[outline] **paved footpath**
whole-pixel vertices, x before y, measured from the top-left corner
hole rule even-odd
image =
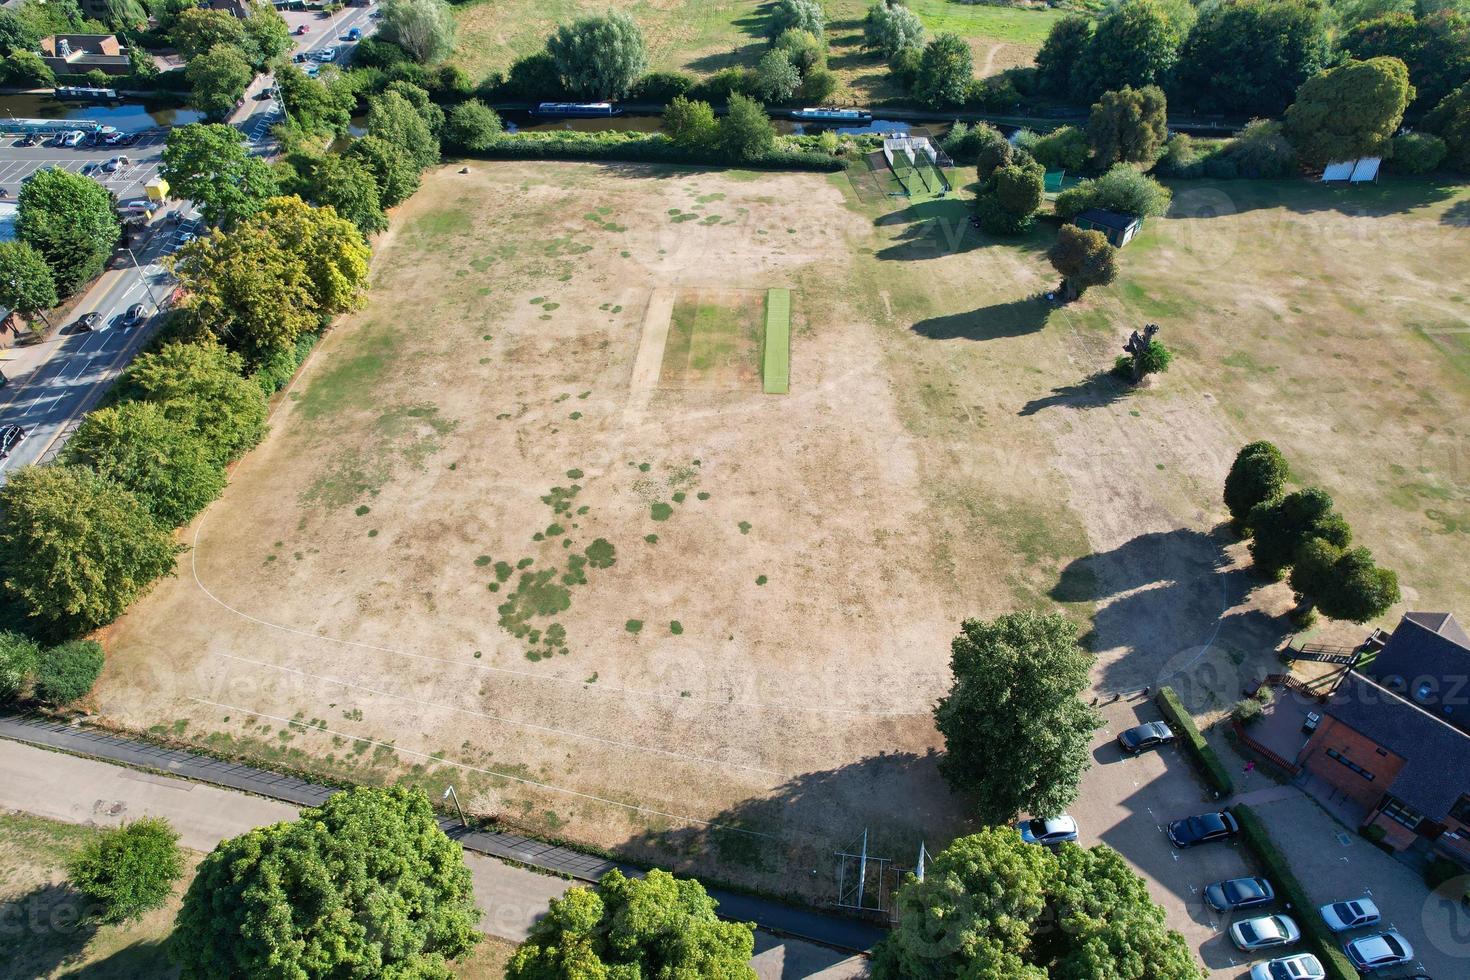
[[[180,833],[183,845],[206,852],[222,840],[258,826],[296,818],[300,806],[321,803],[333,790],[296,779],[67,726],[0,717],[0,806],[69,822],[108,825],[146,815],[166,817]],[[464,844],[478,903],[485,912],[480,929],[511,941],[523,940],[550,900],[578,882],[501,862],[483,852],[486,846],[524,863],[576,865],[562,873],[586,880],[616,865],[570,851],[512,835],[458,832],[458,825],[444,820],[445,829]],[[764,929],[757,932],[753,966],[764,980],[816,977],[828,980],[866,975],[865,959],[798,939],[784,938]],[[784,911],[794,916],[789,924],[813,930],[826,921],[845,925],[846,920],[711,889],[728,918],[760,921]],[[221,787],[245,785],[253,775],[261,777],[273,799]],[[86,744],[65,746],[98,758],[83,758],[39,747],[73,740]],[[151,773],[99,760],[110,755],[131,755],[118,761],[155,770]],[[195,779],[181,779],[161,773],[183,771]],[[196,768],[210,774],[201,776],[189,770]]]

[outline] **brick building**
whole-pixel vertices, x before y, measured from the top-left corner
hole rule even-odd
[[[81,75],[96,69],[111,75],[125,75],[131,72],[131,61],[124,47],[115,35],[66,34],[47,37],[40,41],[40,53],[43,61],[56,75]]]

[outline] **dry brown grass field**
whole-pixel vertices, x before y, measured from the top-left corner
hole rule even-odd
[[[1175,216],[1153,221],[1123,255],[1119,282],[1061,310],[1038,298],[1052,284],[1045,225],[1017,243],[988,242],[968,226],[962,197],[913,206],[858,197],[847,177],[622,165],[484,163],[432,173],[377,247],[369,304],[333,331],[279,406],[267,441],[235,468],[229,490],[186,534],[182,566],[112,629],[97,704],[106,721],[293,767],[369,781],[408,778],[438,795],[450,781],[474,810],[532,830],[731,880],[830,899],[833,850],[870,828],[876,851],[901,860],[966,828],[965,808],[936,775],[930,707],[947,686],[947,646],[961,618],[1060,606],[1087,632],[1102,697],[1170,680],[1203,712],[1224,708],[1245,676],[1265,670],[1284,636],[1289,590],[1253,579],[1222,523],[1219,487],[1236,448],[1253,438],[1275,438],[1304,478],[1331,488],[1361,539],[1402,576],[1410,607],[1470,610],[1470,584],[1456,567],[1470,533],[1464,424],[1470,413],[1470,297],[1451,257],[1465,255],[1465,189],[1397,182],[1349,193],[1296,184],[1180,185]],[[778,286],[793,290],[791,394],[767,396],[745,368],[739,297]],[[1104,375],[1129,330],[1154,321],[1178,357],[1153,386],[1128,392]],[[713,353],[718,385],[683,379],[700,350]],[[684,360],[668,348],[693,323]]]

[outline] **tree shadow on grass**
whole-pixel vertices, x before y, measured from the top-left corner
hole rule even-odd
[[[4,942],[0,944],[0,977],[37,977],[48,976],[81,956],[97,931],[91,901],[66,883],[46,883],[0,906],[4,919]]]
[[[961,313],[929,318],[915,323],[911,329],[918,335],[935,340],[963,339],[977,341],[984,341],[1023,336],[1037,332],[1045,326],[1053,308],[1050,304],[1036,297],[1028,297]]]
[[[1470,227],[1470,199],[1466,199],[1457,202],[1445,210],[1440,219],[1440,223],[1448,226],[1464,228]]]
[[[1265,209],[1280,208],[1300,214],[1334,211],[1353,216],[1377,217],[1408,212],[1444,201],[1456,195],[1463,186],[1447,179],[1401,178],[1388,177],[1373,185],[1331,186],[1298,179],[1286,180],[1177,181],[1172,184],[1175,194],[1169,213],[1170,218],[1212,218]]]
[[[685,70],[711,74],[730,67],[739,67],[755,64],[768,48],[768,44],[763,39],[747,43],[726,51],[708,54],[691,60],[684,66]],[[757,36],[760,31],[754,30],[746,32]]]
[[[938,752],[922,754],[903,752],[870,756],[840,767],[792,776],[764,796],[749,798],[711,818],[710,825],[646,831],[618,849],[636,860],[649,861],[680,874],[706,874],[729,883],[798,894],[828,904],[835,898],[835,853],[855,843],[867,829],[871,855],[893,859],[897,866],[911,867],[921,841],[928,841],[931,851],[971,828],[963,799],[952,794],[937,770]]]
[[[106,958],[67,973],[67,980],[133,980],[140,977],[149,980],[171,980],[179,975],[179,968],[172,960],[169,954],[169,938],[140,941],[118,950]]]
[[[1106,407],[1128,396],[1134,390],[1127,383],[1115,377],[1109,371],[1099,371],[1079,382],[1055,388],[1047,396],[1029,400],[1018,414],[1022,416],[1032,416],[1047,408],[1060,407],[1069,407],[1081,409]]]

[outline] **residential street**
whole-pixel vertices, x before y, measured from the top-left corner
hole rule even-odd
[[[221,840],[262,825],[295,818],[297,807],[252,795],[85,759],[0,739],[0,768],[8,777],[0,783],[0,809],[15,810],[64,821],[108,826],[147,815],[166,818],[178,830],[185,847],[208,852]],[[465,856],[474,878],[474,894],[485,913],[479,925],[485,933],[520,942],[550,901],[575,883],[568,880],[544,875],[469,852]],[[756,955],[751,963],[762,980],[795,980],[810,977],[832,980],[866,975],[865,961],[810,944],[757,932]]]

